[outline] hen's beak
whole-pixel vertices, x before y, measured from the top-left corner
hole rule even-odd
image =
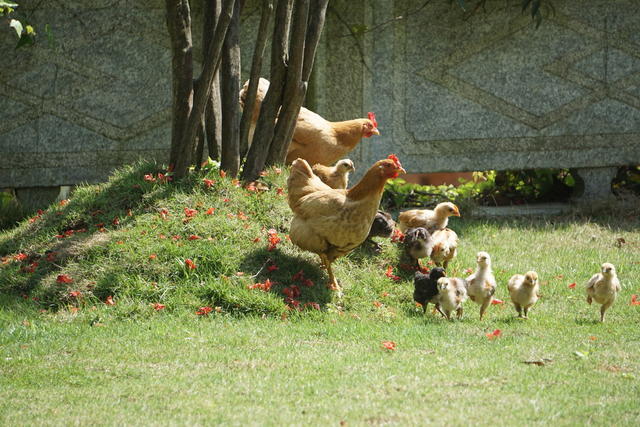
[[[461,216],[459,211],[457,207],[456,207],[454,211],[453,216],[455,216],[460,217]]]
[[[380,135],[380,131],[376,128],[373,128],[371,131],[372,134],[375,135]]]
[[[398,173],[402,174],[406,174],[406,170],[404,168],[400,167],[398,171]]]

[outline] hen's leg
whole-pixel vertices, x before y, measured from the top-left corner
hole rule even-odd
[[[339,291],[340,292],[341,290],[336,280],[331,267],[331,262],[326,255],[321,255],[322,262],[327,270],[327,271],[329,278],[328,288],[335,291]]]

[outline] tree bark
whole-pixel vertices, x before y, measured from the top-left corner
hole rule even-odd
[[[221,87],[222,113],[222,136],[221,169],[225,170],[230,176],[236,176],[239,170],[240,162],[239,137],[239,108],[238,97],[240,86],[240,50],[239,43],[240,21],[239,16],[241,7],[240,0],[235,0],[233,15],[223,44],[222,63],[220,73],[220,78],[223,83]]]
[[[273,10],[273,0],[263,0],[262,13],[254,51],[249,81],[240,124],[240,154],[241,160],[245,157],[249,148],[249,132],[252,120],[252,116],[255,103],[262,65],[262,61],[268,37],[267,34],[268,27]]]
[[[329,0],[311,0],[309,15],[307,32],[305,42],[305,46],[304,63],[302,75],[302,81],[309,82],[317,49],[324,25],[328,3]]]
[[[248,152],[243,171],[242,178],[245,182],[255,180],[258,176],[260,171],[264,169],[265,163],[274,134],[275,122],[281,103],[283,90],[286,74],[289,32],[291,17],[292,0],[279,0],[276,10],[272,43],[270,87],[262,103],[261,112],[257,122],[252,144]]]
[[[222,120],[220,92],[220,84],[219,69],[215,73],[213,82],[211,86],[211,92],[205,108],[205,114],[204,121],[208,155],[211,159],[220,160],[221,143],[222,139],[221,124]],[[221,12],[221,0],[204,0],[204,15],[203,38],[202,43],[203,49],[203,53],[208,51],[215,33],[215,27]]]
[[[176,160],[174,174],[176,178],[184,177],[191,163],[191,155],[196,134],[199,128],[201,117],[204,111],[211,92],[211,86],[215,76],[215,72],[220,63],[222,47],[233,12],[234,0],[223,0],[220,18],[216,26],[214,37],[205,57],[202,73],[200,77],[204,90],[198,91],[193,101],[193,105],[192,110],[182,136],[180,147],[180,151]],[[166,1],[171,4],[171,0]]]
[[[182,153],[182,140],[193,105],[193,60],[191,26],[189,2],[185,0],[166,0],[167,24],[171,42],[172,59],[172,134],[169,164],[175,167]]]
[[[295,5],[292,24],[291,44],[289,50],[289,63],[287,68],[286,81],[282,101],[282,106],[275,129],[274,135],[266,161],[267,166],[283,162],[290,143],[289,134],[289,129],[293,129],[304,97],[303,90],[306,94],[306,85],[303,85],[301,80],[303,65],[308,14],[309,10],[309,0],[298,0]]]

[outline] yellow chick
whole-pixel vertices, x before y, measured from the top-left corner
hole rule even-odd
[[[538,274],[534,271],[529,271],[524,276],[519,274],[514,275],[509,279],[508,288],[511,299],[518,314],[518,317],[528,318],[528,311],[537,301],[539,297],[539,287]]]
[[[474,273],[467,277],[467,292],[471,300],[480,306],[480,319],[482,320],[484,314],[491,301],[496,289],[496,281],[492,272],[490,255],[486,252],[478,252],[477,257],[477,268]]]
[[[614,265],[610,263],[604,263],[601,267],[601,272],[596,274],[591,277],[586,286],[587,301],[590,305],[593,300],[602,305],[600,310],[601,314],[600,321],[604,323],[605,313],[609,307],[613,304],[621,287],[620,283],[618,279]]]
[[[355,167],[353,163],[350,159],[342,159],[335,164],[335,166],[325,166],[321,164],[316,164],[312,167],[313,173],[319,177],[324,183],[334,189],[346,189],[348,185],[348,181],[349,173],[355,171]]]
[[[434,210],[422,209],[416,209],[410,210],[400,213],[398,220],[399,229],[403,232],[409,228],[422,227],[426,228],[429,232],[446,228],[448,224],[448,220],[450,216],[461,216],[457,206],[450,202],[444,202],[437,205]]]
[[[438,291],[438,305],[441,311],[448,320],[451,318],[451,314],[455,309],[458,319],[461,319],[463,315],[463,309],[462,304],[467,298],[466,284],[464,280],[459,278],[454,278],[442,277],[437,281]]]
[[[458,236],[454,231],[448,228],[441,230],[437,230],[432,233],[433,246],[431,254],[431,259],[437,266],[441,266],[446,269],[447,269],[449,262],[457,255]]]

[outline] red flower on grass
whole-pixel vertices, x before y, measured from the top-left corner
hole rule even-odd
[[[276,189],[276,195],[280,196],[284,195],[284,189],[279,187],[279,188]]]
[[[395,351],[396,349],[396,343],[392,341],[382,341],[381,345],[383,349],[384,349],[391,351]]]
[[[115,227],[116,226],[120,224],[120,221],[118,217],[117,216],[113,218],[112,223]],[[72,231],[71,229],[70,231]]]
[[[157,255],[155,254],[150,254],[149,257],[150,260],[153,260],[157,258]]]
[[[268,266],[267,265],[267,270],[270,272],[276,271],[280,268],[275,264],[273,264]]]
[[[633,305],[640,305],[640,300],[638,300],[638,295],[634,294],[631,296],[631,300],[630,304]]]
[[[192,270],[197,268],[197,265],[190,259],[185,259],[185,264],[188,268]]]
[[[221,178],[225,178],[226,176],[226,171],[222,170],[221,171],[220,169],[219,174]]]
[[[28,257],[28,255],[24,253],[20,252],[14,256],[14,259],[18,261],[23,261],[27,259]]]
[[[207,215],[211,215],[215,212],[215,208],[210,208],[204,213]]]
[[[80,298],[82,295],[81,291],[70,291],[69,294],[70,297],[76,298]]]
[[[568,288],[573,289],[576,287],[576,283],[574,282],[570,284],[569,283]]]
[[[492,340],[501,336],[502,331],[500,329],[496,329],[492,332],[488,333],[486,333],[487,338],[490,340]]]
[[[153,174],[145,174],[143,180],[149,182],[155,182],[156,180]]]
[[[191,218],[197,215],[198,211],[195,209],[193,209],[186,207],[184,209],[185,216],[188,218]]]
[[[167,307],[163,304],[159,303],[153,303],[152,306],[154,310],[159,311],[160,311],[166,308]]]
[[[190,235],[188,238],[188,240],[192,241],[193,240],[198,240],[202,238],[196,235]]]
[[[385,275],[395,281],[399,281],[401,278],[398,276],[393,274],[393,267],[389,265],[386,270]]]
[[[202,307],[196,311],[196,314],[200,316],[206,316],[213,310],[212,308],[208,306],[203,306],[205,307]]]
[[[268,236],[269,245],[267,249],[269,251],[275,250],[277,246],[282,240],[278,235],[276,230],[272,228],[267,231]]]
[[[69,276],[65,274],[62,274],[57,276],[56,282],[61,283],[67,283],[65,284],[73,283],[73,279]]]
[[[205,184],[206,188],[209,188],[215,184],[215,181],[210,179],[204,178],[203,179],[203,183]]]
[[[256,289],[261,290],[265,292],[268,292],[271,288],[274,283],[268,279],[266,279],[265,282],[261,283],[255,283],[251,285],[248,285],[248,289]]]
[[[402,242],[404,239],[405,235],[398,229],[394,229],[394,230],[391,236],[391,241],[394,242]]]
[[[292,299],[299,297],[301,295],[301,291],[299,287],[296,285],[292,285],[288,287],[287,287],[282,290],[283,294]]]
[[[491,304],[493,305],[497,305],[504,304],[504,301],[499,299],[492,299]]]
[[[105,301],[105,304],[108,305],[112,306],[116,304],[112,296],[108,296]]]
[[[383,304],[382,303],[378,301],[374,301],[373,304],[376,308],[379,308],[383,306]]]

